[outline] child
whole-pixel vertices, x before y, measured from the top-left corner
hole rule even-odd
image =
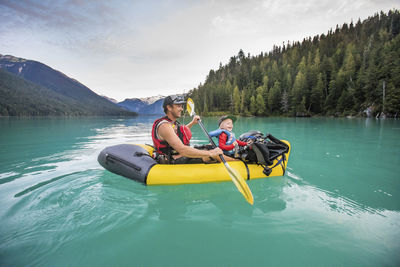
[[[247,144],[248,143],[242,141],[236,140],[235,135],[232,131],[233,127],[233,123],[236,121],[236,117],[229,115],[223,115],[218,121],[219,125],[219,129],[216,130],[209,133],[211,137],[217,137],[218,139],[218,145],[223,151],[227,156],[234,156],[235,151],[234,150],[236,145],[242,146],[246,146]]]

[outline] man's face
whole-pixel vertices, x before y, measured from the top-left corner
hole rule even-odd
[[[168,109],[172,115],[173,116],[176,118],[180,118],[182,114],[182,112],[184,108],[183,109],[183,104],[174,104],[170,106],[168,106]],[[169,108],[170,107],[172,108]]]

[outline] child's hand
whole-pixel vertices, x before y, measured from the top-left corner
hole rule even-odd
[[[233,144],[234,146],[238,146],[238,145],[237,141],[234,141]]]

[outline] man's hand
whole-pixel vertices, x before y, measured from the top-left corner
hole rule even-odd
[[[223,151],[218,147],[216,148],[215,148],[211,150],[209,150],[210,155],[208,156],[213,157],[218,157],[218,156],[223,154]]]
[[[190,123],[186,125],[188,128],[191,128],[193,125],[198,124],[199,120],[200,120],[200,116],[199,115],[195,115]]]
[[[199,115],[195,115],[193,118],[192,122],[193,124],[197,124],[199,122],[200,118],[200,116]]]

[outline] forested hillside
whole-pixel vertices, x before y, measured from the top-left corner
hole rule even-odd
[[[138,114],[125,110],[113,103],[98,95],[82,84],[58,71],[53,69],[46,65],[36,61],[28,60],[8,55],[4,56],[0,54],[0,116],[134,116]]]
[[[79,101],[70,97],[61,94],[45,87],[26,80],[0,68],[0,116],[72,116],[105,115],[109,115],[130,116],[137,115],[136,113],[123,110],[118,108],[111,108],[100,105],[96,108],[85,106]]]
[[[389,116],[395,117],[400,115],[400,15],[398,10],[392,10],[387,13],[382,12],[362,21],[346,23],[324,34],[306,38],[301,42],[286,42],[279,46],[274,46],[272,51],[254,56],[246,55],[241,49],[237,56],[231,57],[227,65],[220,64],[219,70],[211,70],[204,83],[192,90],[190,94],[203,114],[211,114],[219,112],[231,112],[235,114],[264,116],[273,115],[303,116],[322,115],[332,116],[365,115],[367,111],[375,116],[383,112]]]

